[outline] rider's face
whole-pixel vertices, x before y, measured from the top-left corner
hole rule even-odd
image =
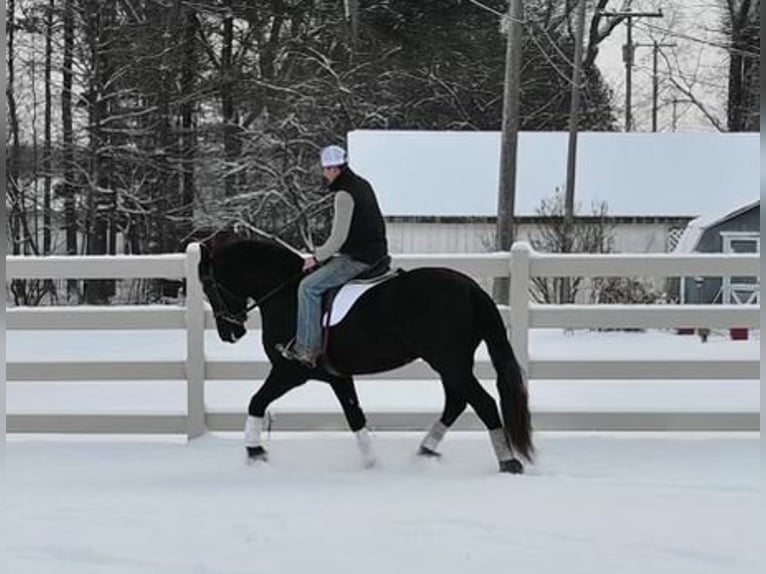
[[[333,182],[338,176],[341,172],[340,168],[336,166],[329,167],[323,167],[322,172],[324,180],[329,184]]]

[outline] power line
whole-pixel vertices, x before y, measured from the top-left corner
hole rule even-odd
[[[528,26],[531,28],[533,25],[538,27],[543,33],[550,44],[561,57],[570,67],[574,68],[574,62],[569,57],[561,48],[558,42],[551,34],[546,27],[537,24],[532,22]]]
[[[475,5],[480,8],[497,16],[500,18],[502,28],[503,30],[505,25],[514,22],[525,24],[525,20],[522,18],[515,18],[507,12],[500,12],[482,3],[477,0],[468,0],[468,2]]]
[[[508,16],[507,14],[498,11],[482,3],[477,0],[467,0],[471,3],[499,17],[504,18]]]
[[[680,32],[675,31],[671,29],[658,26],[645,22],[639,22],[638,25],[651,30],[662,32],[674,37],[688,40],[692,42],[703,44],[722,49],[730,53],[745,56],[743,57],[760,58],[760,52],[755,52],[744,50],[734,48],[725,44],[693,36]]]
[[[567,84],[571,84],[571,78],[566,75],[563,71],[561,71],[552,58],[541,44],[538,39],[534,29],[529,25],[524,26],[530,34],[532,40],[538,48],[545,59],[554,70]],[[567,62],[572,65],[571,61]]]

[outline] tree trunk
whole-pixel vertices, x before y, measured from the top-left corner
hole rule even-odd
[[[108,138],[103,129],[103,122],[108,112],[107,95],[108,63],[109,55],[101,46],[108,44],[105,32],[108,21],[108,5],[92,0],[88,4],[88,37],[92,70],[89,91],[89,124],[90,184],[88,190],[88,222],[86,239],[87,253],[93,255],[103,255],[108,253],[108,234],[112,208],[112,202],[106,152],[109,143]],[[88,304],[107,304],[112,293],[113,280],[88,280],[85,284],[85,299]]]
[[[222,105],[224,150],[225,165],[223,171],[228,172],[239,156],[240,151],[237,139],[237,122],[233,92],[234,82],[233,53],[233,14],[230,7],[224,18],[221,60],[221,81],[220,92]],[[235,194],[236,176],[227,173],[224,180],[225,196],[230,197]],[[229,8],[231,3],[227,2]]]
[[[760,14],[750,15],[751,5],[750,0],[744,0],[737,9],[730,13],[730,30],[729,77],[727,115],[727,125],[730,132],[755,131],[760,129],[759,119],[760,115]]]
[[[727,127],[730,132],[755,131],[760,130],[759,119],[760,112],[759,89],[760,18],[759,9],[751,13],[752,4],[750,0],[743,0],[738,6],[730,5],[729,21],[730,36],[729,41],[731,48],[730,53],[728,87],[727,116]]]
[[[22,224],[21,217],[20,170],[20,150],[18,116],[15,95],[15,37],[16,33],[15,10],[15,0],[9,0],[7,7],[7,78],[6,95],[8,110],[8,120],[11,139],[10,160],[7,167],[7,176],[8,194],[10,198],[10,228],[11,252],[15,255],[21,254],[21,234]]]
[[[77,235],[78,230],[75,197],[75,185],[74,147],[72,113],[72,94],[74,35],[74,0],[64,0],[63,32],[64,36],[64,45],[62,67],[62,87],[61,102],[62,124],[62,147],[63,179],[62,194],[64,198],[64,208],[66,243],[66,252],[69,256],[78,254]],[[78,297],[77,280],[71,279],[67,281],[67,297],[70,302],[76,301]]]
[[[54,32],[53,27],[54,0],[49,0],[46,18],[44,76],[44,134],[42,167],[43,171],[43,237],[42,254],[51,254],[52,246],[51,221],[51,188],[52,182],[51,173],[52,169],[51,156],[51,128],[52,106],[51,84],[52,62],[52,37]]]
[[[350,44],[353,52],[356,52],[359,24],[359,0],[344,0],[345,5],[346,17],[348,21],[350,30]]]
[[[181,191],[181,237],[188,238],[193,230],[193,224],[195,189],[195,181],[194,160],[197,146],[194,112],[195,107],[191,95],[194,89],[197,62],[195,44],[198,25],[197,17],[193,9],[185,8],[185,17],[183,63],[181,74],[181,93],[183,100],[181,107],[181,168],[182,172]]]

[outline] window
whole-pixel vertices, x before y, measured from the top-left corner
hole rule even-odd
[[[759,303],[760,286],[758,277],[726,277],[723,282],[722,291],[722,299],[724,304],[754,304]],[[723,247],[723,253],[760,253],[760,232],[721,232]]]

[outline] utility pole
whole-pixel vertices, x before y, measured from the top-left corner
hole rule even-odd
[[[676,43],[660,43],[656,41],[650,43],[636,43],[634,47],[650,47],[653,51],[652,94],[653,98],[652,115],[652,132],[657,132],[658,98],[659,85],[658,70],[658,54],[661,47],[675,47]]]
[[[603,16],[616,17],[625,19],[627,28],[626,43],[623,47],[623,60],[625,64],[626,78],[625,111],[625,131],[628,132],[632,131],[633,124],[632,113],[632,70],[634,58],[634,47],[632,34],[633,28],[633,18],[662,18],[663,14],[661,10],[654,12],[635,12],[630,9],[630,2],[626,11],[602,11],[598,13]]]
[[[344,9],[345,15],[350,27],[351,45],[354,51],[356,51],[358,34],[359,14],[359,0],[344,0]]]
[[[510,251],[514,238],[514,217],[517,149],[519,125],[520,84],[523,10],[523,0],[510,0],[509,12],[503,23],[507,38],[505,69],[504,95],[500,160],[498,204],[495,247],[499,251]],[[507,277],[495,280],[494,291],[495,300],[499,303],[507,304],[509,300],[510,284]]]
[[[569,130],[565,200],[564,227],[564,240],[562,246],[562,253],[570,253],[573,246],[574,190],[576,167],[577,143],[579,125],[581,73],[586,4],[586,0],[579,0],[576,20],[573,70],[571,84],[571,98],[569,120]],[[569,303],[569,278],[565,277],[560,286],[561,290],[559,299],[560,303]]]
[[[580,101],[580,91],[585,13],[585,0],[579,0],[578,12],[576,21],[573,69],[571,84],[571,97],[569,121],[569,131],[566,186],[565,195],[565,225],[568,231],[571,231],[574,207],[574,186],[576,167],[577,141],[579,123]],[[568,239],[566,247],[571,247]]]

